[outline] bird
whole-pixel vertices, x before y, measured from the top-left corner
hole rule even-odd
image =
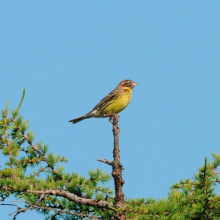
[[[84,115],[74,119],[73,119],[68,122],[72,122],[74,124],[79,122],[85,119],[94,117],[97,118],[102,118],[109,117],[109,121],[113,123],[113,119],[118,120],[119,115],[117,114],[126,108],[130,102],[132,97],[132,91],[134,87],[138,85],[137,83],[131,80],[127,79],[122,81],[121,81],[116,88],[112,91],[97,104],[91,111]]]

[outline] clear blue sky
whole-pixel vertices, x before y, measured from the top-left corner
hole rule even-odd
[[[67,157],[70,161],[65,165],[68,172],[74,171],[86,176],[87,171],[98,167],[110,173],[112,168],[95,160],[98,158],[112,159],[113,140],[111,124],[105,119],[89,119],[74,125],[67,121],[88,112],[123,79],[131,79],[140,84],[134,88],[132,103],[120,114],[120,143],[122,164],[125,168],[123,175],[125,180],[124,191],[126,197],[162,198],[167,196],[170,186],[181,179],[192,178],[198,167],[203,165],[206,155],[210,161],[212,152],[219,153],[220,139],[220,1],[70,1],[22,1],[1,1],[0,14],[0,63],[1,85],[0,108],[4,109],[9,98],[11,108],[15,108],[20,100],[23,88],[26,87],[26,96],[20,112],[27,119],[31,119],[30,126],[34,133],[37,141],[41,140],[50,147],[50,151]],[[41,215],[32,212],[18,216],[18,219],[44,219]],[[1,215],[6,220],[13,218],[7,215],[15,209],[0,206]],[[1,154],[0,159],[2,165],[4,159]],[[113,182],[109,184],[113,187]]]

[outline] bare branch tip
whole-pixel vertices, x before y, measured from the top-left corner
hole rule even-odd
[[[105,163],[112,166],[113,165],[113,161],[110,161],[106,159],[97,159],[97,161],[104,163]]]

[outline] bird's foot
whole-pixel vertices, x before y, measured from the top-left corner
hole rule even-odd
[[[111,113],[114,114],[109,118],[109,122],[113,124],[114,123],[118,123],[119,117],[121,117],[117,114],[115,113]]]
[[[114,113],[108,113],[103,115],[105,116],[103,117],[109,117],[109,122],[113,124],[114,128],[115,126],[116,125],[118,124],[118,122],[120,116],[118,114]],[[119,133],[120,132],[120,128],[117,126],[116,129],[116,133]]]
[[[114,115],[109,118],[110,123],[114,124],[113,125],[113,132],[116,134],[120,133],[120,128],[118,126],[118,121],[120,116],[118,114],[114,113]]]

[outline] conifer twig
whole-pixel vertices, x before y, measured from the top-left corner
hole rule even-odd
[[[4,123],[5,129],[5,134],[6,142],[8,149],[8,151],[10,159],[12,159],[12,153],[10,143],[8,134],[6,126],[7,126],[7,112],[6,109],[4,113],[5,115]],[[14,165],[12,162],[10,165],[12,169],[14,169]]]
[[[20,126],[18,126],[18,128],[21,133],[23,137],[28,143],[32,148],[35,152],[36,151],[41,158],[41,161],[43,161],[47,163],[48,165],[48,167],[50,167],[53,173],[57,174],[57,170],[52,166],[50,165],[48,160],[46,156],[38,149],[37,148],[28,138],[26,134],[23,132],[22,131]],[[16,123],[14,118],[11,118],[11,120],[15,125]]]
[[[48,206],[41,206],[32,204],[28,202],[24,202],[29,205],[29,208],[27,208],[31,210],[33,209],[37,209],[48,210],[53,211],[59,213],[68,214],[80,217],[81,218],[90,217],[90,218],[95,220],[98,219],[100,219],[95,216],[93,216],[86,214],[80,213],[68,211],[67,210],[63,210],[56,208],[55,208]]]
[[[95,220],[98,219],[100,219],[95,216],[93,216],[86,214],[73,212],[65,210],[63,210],[56,208],[48,206],[40,206],[36,204],[35,205],[30,203],[26,201],[25,202],[21,201],[13,201],[15,204],[15,202],[24,203],[28,205],[28,207],[24,208],[16,205],[14,204],[1,204],[4,205],[8,205],[17,207],[17,210],[12,213],[8,214],[11,215],[15,214],[14,217],[15,220],[16,218],[16,216],[21,213],[30,210],[39,209],[53,211],[56,213],[68,214],[80,217],[81,218],[90,217],[90,218]]]

